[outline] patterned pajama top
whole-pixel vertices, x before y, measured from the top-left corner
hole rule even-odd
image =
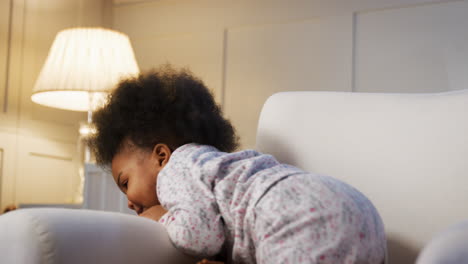
[[[386,244],[383,224],[376,210],[368,199],[354,188],[334,178],[308,173],[289,165],[281,164],[271,156],[251,150],[229,153],[220,152],[215,147],[193,144],[187,144],[176,149],[172,154],[169,161],[159,174],[157,181],[157,194],[162,206],[169,211],[158,221],[166,227],[170,238],[175,246],[188,254],[206,257],[218,254],[224,246],[229,252],[228,263],[341,263],[380,264],[385,262]]]

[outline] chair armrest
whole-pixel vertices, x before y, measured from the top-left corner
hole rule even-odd
[[[39,208],[35,209],[20,209],[0,216],[0,258],[2,263],[34,264],[39,263],[53,264],[58,263],[78,264],[85,263],[108,263],[117,264],[138,263],[142,264],[149,263],[195,263],[196,259],[183,254],[174,248],[163,226],[157,222],[144,218],[118,213],[86,210],[68,209]]]
[[[464,264],[468,263],[468,252],[467,248],[468,240],[468,220],[466,220],[450,226],[434,237],[422,250],[416,262],[418,264]]]

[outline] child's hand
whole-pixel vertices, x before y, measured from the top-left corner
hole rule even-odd
[[[196,263],[198,264],[224,264],[224,262],[215,261],[211,261],[206,259],[204,259],[198,262]]]
[[[149,208],[139,215],[139,216],[151,219],[157,221],[167,212],[161,205],[157,205]]]

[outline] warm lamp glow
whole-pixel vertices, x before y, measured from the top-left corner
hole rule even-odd
[[[83,159],[79,168],[80,181],[74,201],[80,204],[83,200],[84,172],[84,162],[91,162],[91,154],[89,148],[84,143],[91,134],[95,133],[95,129],[90,125],[92,112],[97,107],[105,101],[106,95],[123,78],[137,75],[139,71],[130,42],[127,36],[116,31],[99,28],[74,28],[62,31],[57,34],[44,65],[35,84],[31,98],[33,102],[51,107],[69,110],[88,112],[88,121],[80,125],[80,136],[78,142],[78,151]]]
[[[106,97],[106,93],[93,93],[91,97],[95,99],[90,99],[90,93],[83,91],[62,91],[58,90],[56,91],[46,91],[40,92],[33,94],[31,98],[33,102],[51,107],[63,109],[67,110],[80,111],[87,111],[90,109],[100,106],[104,102]]]
[[[90,124],[88,123],[81,123],[79,128],[79,132],[81,136],[85,138],[96,133],[96,128]]]
[[[102,102],[107,92],[113,88],[123,78],[137,75],[139,71],[130,42],[127,36],[119,32],[100,28],[75,28],[62,31],[57,34],[48,56],[33,89],[32,102],[56,108],[79,111],[87,111],[91,110]]]

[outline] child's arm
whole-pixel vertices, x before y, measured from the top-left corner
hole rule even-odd
[[[194,205],[193,201],[190,203],[180,203],[176,206],[169,209],[169,212],[162,217],[159,222],[165,225],[169,235],[172,241],[176,247],[191,255],[208,257],[213,256],[219,253],[224,243],[224,228],[222,222],[221,217],[218,213],[208,206],[206,207],[200,204]]]
[[[202,161],[207,159],[199,156],[196,151],[204,152],[206,147],[189,146],[184,149],[179,150],[178,154],[172,154],[170,162],[158,176],[157,189],[157,193],[160,203],[169,211],[158,221],[166,227],[169,237],[175,246],[190,255],[208,257],[218,254],[221,250],[225,240],[225,233],[224,226],[215,196],[212,190],[215,174],[203,172],[204,168],[207,164]]]

